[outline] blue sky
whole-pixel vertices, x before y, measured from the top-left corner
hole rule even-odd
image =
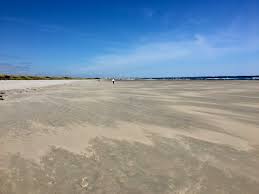
[[[171,76],[237,75],[259,75],[259,1],[253,0],[242,0],[187,1],[183,0],[173,1],[162,0],[158,1],[146,0],[111,1],[107,0],[100,1],[96,0],[73,1],[59,0],[26,1],[0,0],[0,73],[80,76],[142,76],[146,77]]]

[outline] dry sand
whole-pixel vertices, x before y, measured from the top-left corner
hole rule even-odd
[[[150,194],[165,193],[240,193],[259,194],[259,81],[124,81],[118,82],[114,85],[106,81],[87,81],[71,82],[39,81],[20,81],[0,83],[0,90],[9,90],[4,92],[4,100],[0,101],[0,193],[45,193],[146,193]]]
[[[36,88],[50,86],[56,85],[65,84],[77,81],[78,80],[0,80],[0,90],[10,90],[19,89]]]

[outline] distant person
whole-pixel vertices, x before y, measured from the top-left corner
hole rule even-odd
[[[114,84],[115,83],[115,79],[112,79],[112,83]]]

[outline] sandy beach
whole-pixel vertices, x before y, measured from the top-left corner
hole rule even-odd
[[[78,80],[0,80],[0,90],[8,90],[21,89],[19,90],[25,89],[38,88],[42,87],[49,86],[57,85],[70,83]]]
[[[194,193],[231,193],[235,194],[240,193],[259,194],[259,81],[117,81],[114,86],[110,81],[83,80],[51,81],[44,81],[0,81],[0,91],[3,98],[0,102],[0,194],[7,194],[17,193],[21,194],[36,193],[40,194],[53,193],[69,194],[74,193],[141,193],[145,194]]]

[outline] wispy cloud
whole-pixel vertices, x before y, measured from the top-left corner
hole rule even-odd
[[[11,60],[24,59],[22,57],[14,55],[12,55],[4,53],[0,53],[0,60]]]
[[[25,58],[20,56],[7,54],[8,53],[0,53],[0,73],[14,74],[25,73],[29,72],[30,68],[31,70],[32,63]]]
[[[62,33],[67,35],[73,38],[75,38],[75,37],[81,40],[88,40],[98,42],[100,42],[107,45],[113,45],[120,44],[119,42],[110,40],[105,40],[95,34],[81,31],[76,29],[74,29],[71,27],[63,26],[58,24],[42,23],[35,20],[22,18],[6,16],[4,17],[0,17],[0,21],[14,23],[26,26],[30,26],[35,28],[36,29],[41,32],[51,33],[55,33],[60,34]]]
[[[67,28],[63,26],[55,24],[49,24],[41,23],[37,21],[29,19],[14,17],[6,16],[4,17],[0,17],[0,21],[16,23],[24,25],[34,26],[36,28],[41,31],[48,32],[61,32],[70,33],[78,35],[82,37],[91,37],[92,35],[92,34],[81,32],[79,32],[70,28]]]
[[[30,67],[30,65],[28,64],[13,64],[4,62],[0,62],[0,73],[9,74],[18,74],[27,73],[29,71]]]
[[[253,30],[243,31],[239,30],[235,31],[232,27],[224,31],[219,31],[213,34],[195,34],[190,38],[182,40],[160,41],[156,41],[142,42],[123,50],[110,53],[107,53],[93,57],[87,64],[92,64],[86,67],[82,67],[81,70],[90,73],[109,74],[113,74],[113,72],[125,72],[143,68],[147,68],[157,66],[157,69],[161,69],[164,64],[171,64],[171,66],[178,65],[184,63],[196,64],[201,63],[209,64],[218,63],[225,63],[223,59],[227,58],[229,56],[234,56],[243,55],[255,52],[259,52],[259,35],[256,35]]]
[[[53,32],[62,31],[66,30],[62,27],[57,25],[49,24],[41,24],[35,21],[27,19],[15,17],[4,16],[6,17],[1,17],[0,20],[2,21],[16,23],[26,25],[34,26],[38,28],[39,30],[44,31]]]

